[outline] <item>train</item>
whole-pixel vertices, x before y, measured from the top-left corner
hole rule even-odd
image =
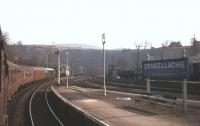
[[[40,81],[47,80],[53,80],[55,76],[55,70],[51,68],[35,67],[20,65],[15,64],[11,62],[7,61],[7,76],[5,71],[6,67],[4,63],[0,64],[5,66],[1,66],[1,74],[0,97],[0,125],[5,125],[7,121],[6,122],[7,118],[6,109],[7,105],[14,95],[14,94],[20,90],[24,89],[24,88],[29,86]]]
[[[189,69],[189,74],[190,72],[189,76],[190,74],[189,79],[192,81],[200,81],[200,63],[193,63],[191,65],[190,63]]]

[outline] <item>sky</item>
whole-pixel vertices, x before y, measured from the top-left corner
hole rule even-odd
[[[63,44],[68,43],[85,44],[102,47],[102,42],[101,35],[105,32],[105,48],[109,49],[124,48],[128,48],[132,49],[139,45],[143,46],[146,41],[150,42],[153,47],[160,47],[164,41],[180,41],[184,45],[189,45],[193,36],[200,40],[200,0],[0,0],[0,24],[3,32],[7,32],[12,42],[22,41],[23,44]]]

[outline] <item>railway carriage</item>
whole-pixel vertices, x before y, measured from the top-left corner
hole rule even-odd
[[[4,79],[8,82],[5,83],[5,86],[7,86],[7,93],[8,91],[7,96],[7,98],[10,99],[10,98],[16,91],[20,85],[22,79],[21,74],[22,76],[22,71],[20,67],[20,66],[17,65],[10,62],[8,62],[9,68],[9,73],[7,77]]]
[[[53,78],[55,77],[55,73],[54,69],[48,68],[30,67],[32,66],[17,65],[13,63],[8,61],[8,74],[9,75],[5,76],[5,71],[2,70],[1,73],[1,78],[3,83],[1,83],[0,90],[0,103],[1,101],[0,108],[0,125],[4,125],[5,124],[6,110],[7,103],[18,90],[22,87],[28,86],[31,83],[35,81],[43,80],[47,78]],[[1,67],[5,70],[5,66]]]
[[[55,70],[51,68],[44,68],[45,70],[45,76],[46,78],[51,80],[54,79],[55,75]]]
[[[40,80],[45,79],[45,69],[44,68],[34,67],[33,68],[33,80],[36,81]]]
[[[6,55],[4,49],[4,42],[3,37],[1,31],[1,27],[0,30],[0,125],[4,125],[5,123],[4,117],[6,117],[6,109],[7,103],[8,87],[8,65],[6,61]]]
[[[192,63],[194,64],[190,64],[190,80],[195,81],[200,81],[200,63]]]
[[[0,104],[0,126],[3,125],[7,125],[7,114],[6,109],[8,101],[9,101],[16,91],[18,91],[19,88],[28,84],[34,81],[42,80],[46,78],[46,72],[44,68],[40,68],[34,67],[29,66],[17,65],[6,60],[6,56],[4,48],[4,42],[5,44],[3,37],[2,38],[1,27],[0,29]]]
[[[23,85],[29,83],[32,81],[33,81],[34,77],[34,69],[32,67],[26,66],[20,66],[20,67],[22,71],[22,77],[21,75],[22,78],[20,84],[21,87]]]

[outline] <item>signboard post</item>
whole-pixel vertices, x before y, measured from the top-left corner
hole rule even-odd
[[[147,88],[147,94],[150,94],[150,78],[149,76],[146,80]],[[147,61],[149,61],[149,54],[147,54]]]
[[[186,58],[180,58],[178,59],[173,59],[161,60],[147,61],[143,61],[142,65],[144,77],[147,78],[147,93],[150,93],[150,78],[162,80],[183,80],[182,88],[183,104],[183,112],[186,113],[187,111],[187,79],[189,76],[189,70],[188,59]]]
[[[148,78],[146,79],[147,87],[147,94],[150,94],[150,78]]]
[[[183,94],[183,99],[182,97],[183,101],[182,100],[183,103],[183,112],[186,113],[187,111],[187,80],[185,79],[184,78],[182,87],[183,89],[182,88]]]

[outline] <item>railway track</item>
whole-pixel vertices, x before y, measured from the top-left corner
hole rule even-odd
[[[33,117],[32,118],[33,122],[38,121],[38,118],[42,119],[43,124],[42,126],[46,125],[50,126],[55,124],[54,123],[50,123],[52,119],[46,118],[43,117],[49,117],[48,114],[52,116],[53,115],[51,111],[54,111],[56,116],[57,115],[60,120],[61,119],[65,126],[66,125],[73,125],[74,122],[77,122],[77,118],[76,121],[72,122],[72,120],[68,120],[65,118],[73,115],[73,113],[66,113],[69,112],[69,109],[66,110],[66,106],[63,102],[59,101],[57,97],[55,95],[51,90],[50,86],[48,82],[40,82],[24,89],[17,93],[9,103],[7,109],[9,119],[8,126],[30,126],[33,124],[30,120],[30,115],[29,108],[30,100],[34,92],[37,90],[34,97],[32,98],[31,113]],[[79,79],[82,77],[74,77],[76,78],[71,78],[70,77],[69,82],[74,83],[75,79]],[[47,109],[46,113],[43,111]],[[38,89],[42,84],[43,86]],[[36,122],[35,126],[37,125],[38,122]],[[36,114],[40,114],[41,115],[36,115]],[[56,117],[52,117],[53,119]],[[55,82],[50,82],[53,83]],[[48,101],[48,106],[47,104]],[[34,111],[37,110],[39,111]]]
[[[181,98],[182,96],[182,90],[181,83],[179,84],[173,83],[169,83],[169,85],[164,84],[160,83],[156,82],[158,83],[155,83],[151,84],[151,90],[153,93],[162,95],[168,97],[177,98]],[[117,83],[107,82],[107,89],[112,90],[125,92],[132,93],[136,93],[145,94],[146,92],[146,85],[144,84],[133,84]],[[76,81],[76,85],[79,86],[83,87],[96,88],[102,88],[102,82],[100,81],[91,80],[87,80],[83,81],[79,80],[80,81]],[[195,87],[197,84],[193,85],[188,85],[188,94],[191,99],[199,99],[199,96],[200,94],[198,89],[200,89],[200,86]]]
[[[42,83],[35,84],[22,90],[16,94],[16,95],[11,98],[13,98],[12,101],[9,102],[7,109],[8,114],[9,118],[8,126],[25,126],[29,125],[29,118],[26,117],[30,117],[28,115],[27,105],[29,102],[30,97],[35,90],[40,86],[38,85],[44,85],[46,84],[42,82]]]
[[[31,97],[29,104],[29,109],[31,125],[34,126],[46,126],[44,125],[53,126],[64,126],[64,125],[61,120],[57,117],[50,104],[51,101],[49,101],[48,94],[51,93],[49,87],[49,85],[44,85],[46,86],[41,86],[35,90],[35,91]]]
[[[178,81],[165,81],[157,80],[159,81],[152,80],[151,83],[151,87],[152,91],[161,92],[166,92],[175,93],[179,94],[182,93],[182,83],[184,82]],[[146,83],[145,81],[141,81],[131,82],[130,80],[127,82],[122,82],[124,81],[119,82],[115,81],[116,82],[107,82],[107,84],[115,86],[123,87],[128,88],[133,88],[146,90]],[[195,95],[199,96],[200,94],[199,89],[200,91],[200,82],[194,82],[188,81],[188,85],[187,87],[189,96],[190,95]],[[103,83],[101,80],[95,80],[92,82],[96,82],[100,84]]]

